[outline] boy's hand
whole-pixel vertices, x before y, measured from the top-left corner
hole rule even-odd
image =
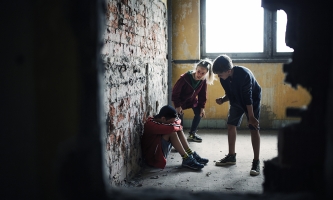
[[[252,125],[254,129],[255,127],[255,130],[258,130],[259,128],[259,121],[254,117],[249,117],[249,122],[248,122],[250,127],[250,125]]]
[[[216,99],[216,103],[219,105],[223,104],[224,102],[222,97]]]

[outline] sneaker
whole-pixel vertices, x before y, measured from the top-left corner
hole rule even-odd
[[[221,159],[222,160],[216,162],[216,164],[215,162],[216,166],[232,165],[236,164],[236,152],[234,155],[230,155],[230,154],[225,156],[225,158]]]
[[[194,151],[192,155],[195,160],[199,163],[201,164],[205,164],[209,162],[209,160],[205,158],[202,158]]]
[[[202,141],[201,137],[197,134],[196,133],[192,134],[190,132],[190,136],[189,134],[188,139],[196,142],[202,142]]]
[[[183,167],[185,167],[196,170],[201,169],[205,166],[204,165],[199,163],[194,159],[192,155],[189,155],[189,157],[185,159],[183,159],[182,164]]]
[[[253,160],[252,165],[251,172],[250,170],[250,175],[255,176],[259,175],[260,173],[260,161],[258,160]]]

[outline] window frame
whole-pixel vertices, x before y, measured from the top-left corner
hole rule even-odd
[[[264,9],[264,44],[264,51],[261,53],[227,53],[223,52],[219,53],[207,53],[206,50],[206,23],[205,25],[206,17],[206,0],[200,0],[200,48],[201,58],[207,58],[214,59],[221,54],[225,54],[229,56],[233,59],[233,62],[263,62],[284,63],[288,61],[292,56],[292,52],[276,52],[276,32],[277,28],[276,24],[277,16],[277,12]]]

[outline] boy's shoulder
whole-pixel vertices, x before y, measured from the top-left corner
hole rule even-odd
[[[160,123],[153,119],[155,118],[153,116],[149,116],[145,122],[146,125],[154,123],[152,124],[158,124]]]
[[[248,68],[244,66],[234,66],[233,69],[234,69],[234,73],[239,74],[245,74],[243,75],[248,74],[252,74],[251,70]]]
[[[244,66],[237,65],[233,67],[234,70],[243,71],[243,70],[247,70],[248,68]]]

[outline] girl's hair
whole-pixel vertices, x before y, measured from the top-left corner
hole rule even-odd
[[[212,70],[212,65],[213,67],[212,61],[210,59],[206,58],[207,59],[201,59],[197,64],[196,62],[195,69],[199,66],[206,68],[208,73],[206,75],[206,80],[208,84],[212,85],[214,81],[215,79],[216,81],[216,77]]]

